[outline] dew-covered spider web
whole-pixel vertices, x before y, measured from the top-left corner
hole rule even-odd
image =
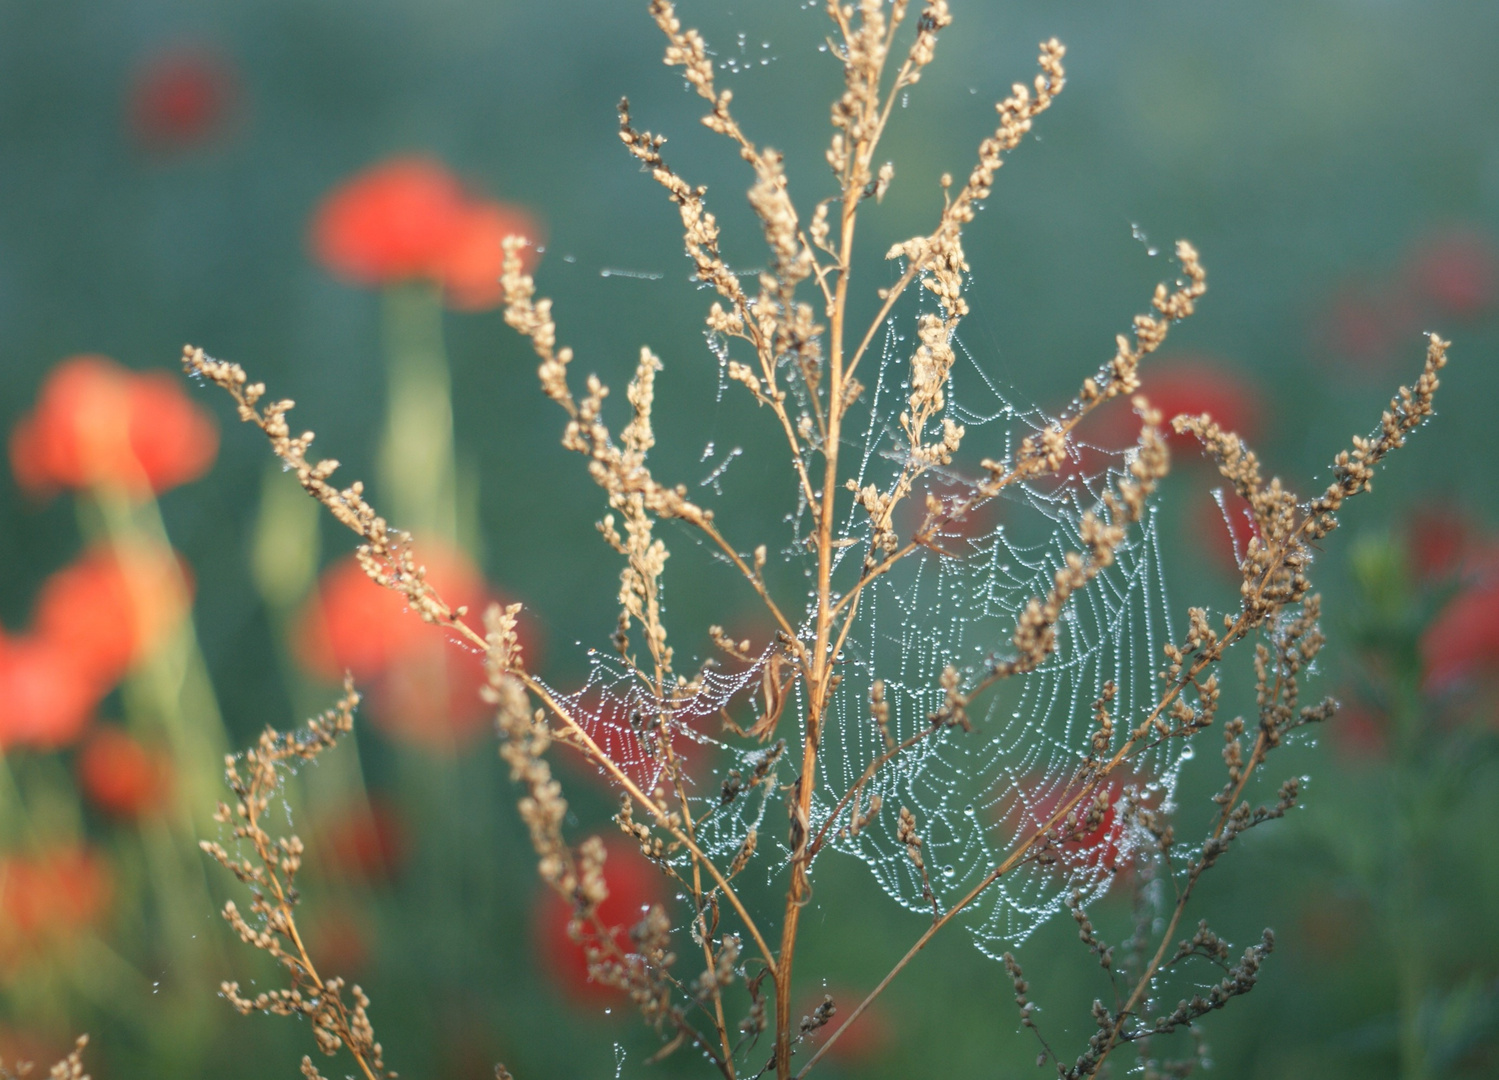
[[[999,498],[977,506],[864,590],[836,669],[840,677],[829,707],[812,803],[811,833],[827,833],[819,858],[857,857],[891,898],[917,912],[948,911],[1081,790],[1079,771],[1096,725],[1093,706],[1109,681],[1118,688],[1110,709],[1116,733],[1138,724],[1158,698],[1157,659],[1170,638],[1165,587],[1153,510],[1131,529],[1114,562],[1069,600],[1057,628],[1057,651],[1034,671],[999,682],[969,707],[972,729],[933,726],[930,718],[943,704],[942,672],[952,666],[971,687],[994,660],[1011,655],[1017,616],[1033,597],[1044,597],[1069,552],[1086,550],[1078,529],[1085,511],[1106,515],[1101,498],[1129,462],[1128,453],[1075,445],[1062,475],[1008,488]],[[709,665],[694,685],[660,701],[646,679],[612,655],[595,651],[589,683],[563,699],[614,761],[644,790],[669,784],[661,717],[665,715],[672,753],[684,760],[699,843],[715,859],[731,860],[752,828],[759,832],[759,859],[773,877],[786,875],[786,788],[799,772],[806,703],[805,686],[774,662],[777,645],[753,658]],[[995,954],[1027,937],[1075,891],[1097,898],[1129,863],[1139,837],[1127,806],[1168,804],[1181,762],[1181,740],[1162,740],[1092,789],[1108,794],[1109,807],[1097,827],[1061,844],[1052,861],[1022,860],[967,908],[966,922],[982,950]],[[878,364],[841,452],[855,482],[890,489],[908,450],[896,421],[910,394],[904,383],[913,342],[891,320],[881,348],[863,363]],[[966,428],[964,447],[1006,461],[1025,435],[1048,426],[1055,418],[1015,402],[983,360],[955,340],[958,357],[947,386],[947,415]],[[929,494],[950,504],[975,490],[956,466],[926,473],[896,519],[903,541],[913,533]],[[777,761],[773,744],[725,732],[725,709],[745,725],[766,708],[769,682],[787,686],[786,706],[774,734],[791,745]],[[844,589],[856,580],[870,540],[868,514],[856,506],[841,521],[835,580]],[[882,681],[893,741],[930,733],[876,770],[855,803],[835,807],[889,744],[870,713],[874,681]],[[782,557],[811,567],[806,506],[790,520]],[[896,835],[899,809],[909,808],[922,841],[926,880]],[[881,807],[864,826],[850,830],[852,810],[868,812],[873,795]],[[806,393],[791,364],[782,367],[794,400]],[[810,642],[814,610],[808,601],[800,636]],[[730,460],[710,447],[704,461]]]

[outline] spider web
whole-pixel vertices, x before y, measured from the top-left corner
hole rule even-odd
[[[865,769],[885,752],[884,737],[870,715],[870,690],[881,679],[889,706],[889,732],[896,742],[931,733],[882,766],[866,784],[858,804],[867,810],[874,794],[883,805],[865,828],[849,830],[851,806],[829,824],[827,850],[862,860],[888,895],[914,911],[948,911],[1080,790],[1079,771],[1094,727],[1093,705],[1109,680],[1117,687],[1111,711],[1117,731],[1136,725],[1154,703],[1154,661],[1170,638],[1164,578],[1153,509],[1131,529],[1114,562],[1068,600],[1057,628],[1057,651],[1034,671],[1004,680],[971,704],[973,730],[933,729],[928,717],[943,704],[942,673],[950,665],[971,685],[1009,651],[1019,613],[1033,597],[1046,595],[1068,552],[1086,550],[1078,529],[1085,511],[1106,515],[1100,498],[1128,464],[1128,453],[1071,445],[1071,459],[1059,478],[1012,486],[865,588],[837,667],[841,682],[831,694],[810,821],[815,836]],[[793,745],[768,779],[730,800],[721,785],[735,773],[749,779],[774,752],[757,743],[725,737],[719,715],[758,691],[773,649],[734,669],[708,666],[693,689],[660,700],[640,674],[609,654],[593,652],[589,682],[579,692],[560,696],[609,755],[645,791],[669,781],[659,718],[665,716],[673,754],[687,762],[705,759],[717,768],[687,770],[698,842],[712,858],[732,858],[753,828],[771,878],[783,874],[788,850],[779,788],[795,775],[805,734],[805,692],[798,680],[777,731]],[[993,955],[1027,937],[1075,890],[1096,899],[1127,864],[1139,838],[1128,807],[1148,803],[1168,808],[1183,758],[1178,739],[1131,758],[1129,774],[1101,785],[1110,808],[1095,831],[1061,846],[1059,858],[1048,866],[1024,859],[973,902],[965,916],[979,948]],[[856,481],[889,490],[904,463],[905,443],[895,419],[906,405],[910,344],[893,317],[885,329],[877,379],[866,393],[867,426],[843,454],[859,462]],[[947,416],[967,427],[965,444],[1005,458],[1028,432],[1041,430],[1054,420],[1040,410],[1016,404],[962,342],[947,388]],[[869,540],[868,514],[854,507],[839,530],[834,580],[854,581]],[[929,493],[943,501],[970,495],[974,484],[953,470],[931,470],[907,499],[909,535]],[[910,808],[922,839],[926,881],[896,836],[899,808]],[[811,560],[804,538],[812,523],[805,504],[789,521],[788,561]],[[794,397],[806,398],[793,364],[782,367]],[[810,599],[800,628],[808,641],[815,612]]]

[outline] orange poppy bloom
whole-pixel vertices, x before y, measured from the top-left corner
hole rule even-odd
[[[461,310],[481,310],[496,307],[503,298],[499,283],[503,260],[503,241],[510,235],[520,235],[530,238],[533,246],[523,252],[523,265],[534,262],[535,244],[542,238],[539,226],[526,212],[517,207],[486,200],[466,207],[459,227],[441,253],[436,265],[436,278],[443,286],[448,305]]]
[[[667,892],[663,875],[641,855],[638,846],[616,834],[602,839],[607,853],[603,874],[610,895],[598,908],[599,919],[622,950],[627,953],[635,950],[628,934],[651,905],[666,903]],[[539,897],[534,919],[538,963],[564,994],[581,1005],[616,999],[621,992],[590,979],[584,944],[573,939],[568,927],[575,915],[572,903],[548,887]],[[600,942],[591,924],[584,926],[585,939]]]
[[[77,665],[107,691],[135,664],[153,651],[181,621],[191,604],[191,585],[180,562],[171,551],[141,547],[124,549],[101,544],[91,549],[73,563],[49,577],[39,595],[34,618],[35,632],[76,658]]]
[[[136,69],[128,100],[130,130],[138,142],[152,150],[178,149],[202,143],[221,131],[232,110],[238,94],[238,79],[226,58],[207,48],[175,46],[148,56]]]
[[[405,596],[370,580],[352,553],[323,571],[316,591],[300,613],[294,636],[300,658],[312,672],[329,681],[339,681],[347,670],[358,680],[372,679],[386,671],[397,658],[419,650],[423,641],[447,639],[449,631],[424,622],[408,608]],[[480,573],[462,553],[425,541],[417,550],[428,580],[450,605],[467,605],[472,613],[483,612],[488,592]]]
[[[310,671],[333,682],[347,672],[370,685],[370,717],[386,734],[411,744],[452,752],[485,732],[491,712],[479,696],[486,679],[481,656],[446,629],[426,623],[408,609],[404,596],[370,581],[352,554],[324,571],[318,589],[301,613],[294,636],[298,654]],[[419,548],[428,579],[447,602],[479,614],[494,598],[479,572],[461,553],[425,542]],[[523,632],[523,647],[529,665],[537,661],[530,637]]]
[[[317,209],[310,229],[313,256],[336,276],[358,285],[383,286],[411,280],[430,280],[443,287],[449,305],[468,310],[492,307],[500,302],[501,241],[510,234],[526,235],[535,244],[540,238],[539,226],[522,210],[496,202],[471,198],[455,176],[440,163],[424,157],[397,157],[362,172],[331,193]]]
[[[389,880],[400,870],[407,850],[407,827],[398,807],[389,800],[378,795],[371,795],[368,801],[349,806],[326,822],[320,834],[322,855],[319,864],[339,875],[372,882]]]
[[[1450,601],[1423,634],[1420,644],[1427,686],[1434,690],[1440,690],[1499,668],[1499,577],[1491,576],[1469,586]]]
[[[1220,360],[1192,356],[1157,362],[1147,360],[1141,369],[1141,393],[1162,416],[1164,435],[1173,450],[1195,450],[1199,444],[1194,436],[1176,433],[1170,423],[1175,416],[1209,414],[1219,425],[1252,442],[1260,434],[1263,409],[1259,392],[1249,381]],[[1140,422],[1128,399],[1119,398],[1102,406],[1079,426],[1079,438],[1107,449],[1125,448],[1138,440]]]
[[[70,744],[83,733],[108,686],[102,686],[67,647],[35,634],[11,638],[0,633],[0,751],[19,746],[50,751]]]
[[[1457,229],[1427,237],[1416,245],[1409,259],[1406,273],[1411,286],[1442,314],[1458,318],[1477,318],[1492,309],[1499,296],[1499,255],[1492,240],[1481,231],[1474,229]]]
[[[170,762],[166,755],[143,745],[121,728],[114,726],[99,726],[94,729],[81,748],[75,763],[79,786],[90,802],[104,814],[123,819],[136,819],[146,816],[163,806],[169,792],[171,779]]]
[[[21,855],[0,858],[0,976],[11,975],[52,947],[67,944],[86,928],[99,922],[107,911],[113,888],[108,866],[99,854],[85,847],[54,848],[44,854],[32,856]]]
[[[217,453],[217,430],[209,414],[188,397],[177,380],[165,372],[136,373],[103,356],[80,354],[55,366],[42,388],[35,408],[14,428],[10,441],[11,464],[22,487],[33,494],[47,494],[57,489],[114,488],[138,498],[161,492],[204,475]]]

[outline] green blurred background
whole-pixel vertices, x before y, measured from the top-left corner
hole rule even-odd
[[[1427,329],[1455,340],[1436,419],[1350,509],[1317,568],[1330,639],[1314,691],[1364,697],[1357,738],[1330,731],[1275,766],[1312,776],[1301,812],[1246,842],[1205,884],[1201,911],[1241,947],[1271,924],[1282,941],[1255,993],[1204,1023],[1218,1077],[1488,1076],[1499,1070],[1499,791],[1492,693],[1423,697],[1414,641],[1463,579],[1409,566],[1414,521],[1482,547],[1499,505],[1496,251],[1499,229],[1499,6],[1442,0],[1264,0],[1256,4],[953,1],[956,23],[886,137],[897,180],[862,237],[867,256],[930,226],[941,172],[963,175],[1011,82],[1032,76],[1036,42],[1054,34],[1067,44],[1068,89],[1000,173],[995,194],[965,240],[974,275],[962,340],[1021,399],[1054,408],[1112,351],[1112,340],[1171,265],[1150,250],[1190,237],[1209,270],[1210,293],[1167,352],[1213,358],[1259,394],[1261,458],[1301,492],[1327,481],[1327,462],[1418,369]],[[0,431],[30,411],[48,369],[72,353],[103,352],[134,368],[172,368],[184,340],[249,366],[353,476],[373,476],[385,402],[379,295],[337,282],[308,256],[307,225],[321,197],[355,172],[398,153],[440,158],[476,191],[526,207],[547,230],[538,280],[582,366],[620,387],[647,342],[668,366],[658,385],[659,475],[697,482],[704,443],[773,446],[753,408],[715,407],[719,371],[700,334],[707,298],[688,278],[674,209],[617,143],[614,103],[628,93],[639,125],[666,134],[676,170],[708,187],[733,263],[760,264],[743,162],[697,122],[702,106],[662,64],[659,34],[637,2],[76,2],[0,4]],[[391,1064],[408,1077],[484,1077],[499,1057],[525,1078],[622,1076],[695,1074],[691,1054],[646,1066],[653,1042],[621,1002],[576,1004],[539,965],[532,938],[537,886],[508,781],[487,740],[454,757],[413,751],[364,731],[357,746],[364,777],[400,808],[408,850],[392,874],[329,884],[365,941],[359,972]],[[482,570],[497,589],[533,609],[548,678],[570,686],[614,627],[618,567],[593,531],[603,500],[559,441],[559,414],[537,390],[531,352],[490,311],[445,316],[460,461],[478,478]],[[238,1017],[212,995],[220,977],[274,979],[205,906],[186,923],[126,902],[96,930],[118,970],[91,953],[4,976],[0,1036],[46,1049],[91,1030],[97,1077],[292,1075],[311,1038],[298,1022]],[[268,459],[262,439],[196,386],[221,423],[222,446],[210,476],[163,496],[162,516],[196,578],[195,627],[232,743],[331,699],[284,662],[278,621],[249,572]],[[680,7],[715,49],[746,133],[786,152],[793,193],[805,211],[826,189],[827,109],[840,84],[820,6],[794,0],[705,0]],[[1003,972],[955,932],[922,956],[883,999],[883,1036],[871,1052],[828,1065],[829,1075],[1002,1077],[1038,1074]],[[860,866],[826,863],[808,919],[807,990],[870,987],[924,925],[880,895]],[[0,622],[19,632],[43,579],[75,557],[84,541],[71,499],[31,500],[0,479]],[[223,107],[206,137],[175,146],[144,138],[130,102],[144,70],[185,50],[228,73]],[[1087,1003],[1106,990],[1064,916],[1020,949],[1049,1040],[1066,1056],[1089,1035]],[[1193,524],[1203,474],[1186,467],[1163,499],[1173,603],[1230,603],[1235,585]],[[750,618],[749,598],[710,585],[684,534],[667,532],[683,550],[669,588],[682,651],[707,654],[689,628]],[[752,466],[727,473],[725,501],[742,533],[779,528],[779,476]],[[148,873],[147,841],[86,812],[80,828],[110,857],[119,897]],[[65,783],[67,756],[16,754],[6,761],[33,805]],[[578,828],[607,824],[608,795],[576,784]],[[1097,921],[1117,938],[1129,905],[1109,900]],[[353,546],[325,522],[324,563]],[[309,869],[308,909],[327,902]]]

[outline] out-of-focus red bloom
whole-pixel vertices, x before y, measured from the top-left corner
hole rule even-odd
[[[176,379],[164,372],[136,373],[101,355],[79,355],[57,364],[44,384],[35,409],[20,421],[10,436],[10,456],[15,475],[23,488],[36,495],[56,490],[107,487],[138,497],[159,493],[203,475],[211,465],[217,453],[217,431],[210,415],[187,396]]]
[[[669,783],[665,764],[656,753],[658,722],[646,699],[627,696],[638,689],[632,681],[606,691],[596,685],[563,697],[571,716],[632,782],[647,792],[660,783]],[[681,728],[683,724],[696,731],[721,731],[720,711],[704,706],[703,714],[678,713],[671,740],[671,751],[680,767],[690,795],[717,791],[723,779],[714,773],[723,760],[716,745],[700,742]],[[605,786],[616,798],[622,791],[613,775],[601,770],[592,760],[573,750],[563,750],[555,760],[580,778]],[[760,682],[757,676],[747,690],[735,696],[726,708],[737,721],[752,723],[750,695],[759,693]],[[752,706],[756,713],[763,707],[763,700]]]
[[[1460,318],[1475,318],[1490,310],[1499,296],[1499,257],[1491,240],[1480,231],[1469,229],[1458,229],[1425,238],[1414,247],[1407,265],[1407,277],[1412,287],[1442,314]]]
[[[1114,777],[1108,777],[1095,786],[1074,807],[1078,821],[1084,819],[1099,790],[1106,794],[1109,804],[1096,827],[1081,835],[1063,842],[1058,853],[1058,867],[1065,872],[1102,870],[1114,875],[1127,874],[1132,868],[1131,862],[1120,855],[1124,837],[1124,824],[1117,811],[1124,792],[1124,781]],[[1019,798],[999,825],[1009,841],[1017,843],[1027,839],[1050,821],[1052,815],[1079,793],[1079,789],[1037,778],[1021,781]]]
[[[312,245],[315,256],[330,272],[355,284],[377,286],[428,276],[462,222],[466,199],[460,183],[441,163],[423,157],[400,157],[365,170],[333,191],[317,209],[312,225]]]
[[[1334,749],[1342,759],[1353,761],[1368,761],[1384,757],[1388,748],[1388,718],[1376,710],[1356,700],[1345,700],[1331,722]]]
[[[449,632],[427,623],[409,609],[403,594],[376,584],[365,573],[356,556],[352,554],[331,565],[321,576],[316,592],[301,611],[294,635],[299,657],[314,674],[331,681],[341,680],[346,670],[359,680],[370,680],[382,674],[397,659],[419,649],[428,639],[447,640]],[[482,612],[487,598],[485,582],[467,557],[438,543],[422,542],[418,549],[421,564],[426,568],[426,578],[451,606],[468,605],[470,612]]]
[[[480,696],[487,679],[482,656],[466,646],[432,636],[414,644],[412,649],[397,657],[381,675],[370,701],[370,717],[387,735],[408,743],[443,752],[455,752],[479,738],[491,724],[493,710]]]
[[[598,918],[623,952],[634,952],[629,933],[652,904],[665,904],[668,894],[663,876],[641,854],[637,846],[616,835],[602,840],[607,854],[603,873],[610,896],[598,907]],[[573,904],[549,888],[541,894],[535,914],[535,938],[540,966],[563,992],[581,1004],[612,1000],[620,991],[590,980],[584,944],[574,940],[568,929],[574,915]],[[603,943],[592,924],[584,924],[585,937],[596,943]]]
[[[330,910],[323,910],[307,921],[304,933],[319,970],[325,977],[336,976],[347,978],[366,969],[372,952],[371,943],[374,939],[368,915],[360,909],[351,905],[340,905]]]
[[[1162,416],[1162,431],[1173,450],[1195,453],[1200,445],[1194,436],[1176,433],[1170,423],[1176,415],[1207,413],[1222,427],[1252,441],[1260,435],[1263,412],[1260,392],[1250,381],[1230,367],[1226,362],[1206,357],[1182,357],[1153,363],[1148,361],[1141,368],[1142,385],[1139,391]],[[1106,449],[1126,448],[1139,440],[1140,421],[1128,398],[1118,398],[1103,405],[1079,425],[1078,438]]]
[[[510,234],[524,235],[532,241],[531,258],[541,233],[534,219],[518,208],[469,196],[459,181],[440,163],[424,157],[401,157],[379,164],[356,176],[330,194],[316,211],[310,232],[314,256],[335,275],[358,285],[381,286],[425,278],[442,285],[451,306],[469,310],[492,307],[500,301],[501,241]]]
[[[1432,581],[1450,577],[1460,572],[1475,543],[1473,524],[1456,506],[1444,503],[1428,503],[1412,509],[1407,518],[1407,553],[1411,571],[1418,580]]]
[[[1192,542],[1208,555],[1210,564],[1236,576],[1251,539],[1260,533],[1247,500],[1230,488],[1223,488],[1216,499],[1211,492],[1200,492],[1194,496],[1187,524]]]
[[[74,742],[84,731],[103,692],[96,679],[79,665],[79,659],[64,646],[33,634],[11,638],[0,633],[0,751],[19,746],[51,751]]]
[[[862,1013],[827,1051],[826,1059],[847,1068],[866,1065],[888,1050],[893,1040],[890,1017],[876,1001]],[[855,993],[846,988],[834,987],[825,992],[834,999],[835,1013],[829,1022],[814,1038],[823,1042],[842,1025],[846,1018],[864,999],[867,994]],[[821,995],[808,1003],[799,1015],[810,1016],[823,999]]]
[[[408,846],[405,820],[395,805],[381,796],[372,795],[367,802],[350,806],[327,822],[322,831],[322,847],[325,853],[319,863],[335,873],[372,882],[385,881],[394,877],[404,863]]]
[[[1437,616],[1422,635],[1420,646],[1428,689],[1440,691],[1499,667],[1499,576],[1492,575],[1471,585],[1452,599]]]
[[[75,765],[80,788],[91,803],[106,814],[128,820],[145,817],[164,806],[170,791],[171,777],[170,759],[165,754],[142,744],[121,728],[113,726],[97,726],[81,747]]]
[[[136,67],[129,96],[129,128],[138,142],[151,150],[173,150],[200,144],[219,134],[233,110],[239,87],[237,75],[226,57],[206,47],[174,46],[148,56]]]
[[[1360,282],[1349,282],[1336,290],[1319,316],[1316,331],[1316,347],[1330,352],[1335,358],[1360,368],[1381,367],[1391,359],[1397,343],[1406,332],[1414,313],[1406,290],[1391,290]]]
[[[301,613],[294,636],[299,656],[311,671],[330,680],[340,679],[345,671],[371,684],[370,716],[386,734],[430,749],[455,750],[484,732],[490,712],[478,696],[485,679],[482,657],[443,628],[430,625],[408,610],[404,596],[370,581],[353,555],[325,570],[316,592]],[[481,613],[494,598],[476,568],[461,553],[425,542],[419,548],[428,580],[448,603]],[[522,649],[529,663],[535,663],[534,636],[522,625]]]
[[[87,847],[55,848],[37,857],[21,855],[0,858],[0,974],[11,974],[37,956],[74,939],[81,931],[98,922],[107,911],[112,892],[111,874],[103,858]]]
[[[157,647],[179,623],[191,605],[191,588],[181,562],[170,551],[145,547],[119,548],[100,544],[73,563],[49,577],[39,595],[34,620],[34,632],[74,655],[76,663],[106,691],[135,664]]]
[[[535,260],[535,246],[541,239],[541,231],[534,219],[520,208],[496,202],[486,201],[466,207],[459,227],[437,261],[436,277],[443,287],[449,305],[460,310],[484,310],[498,305],[503,298],[499,283],[503,260],[503,241],[510,235],[526,236],[533,245],[522,251],[522,263],[528,267]]]

